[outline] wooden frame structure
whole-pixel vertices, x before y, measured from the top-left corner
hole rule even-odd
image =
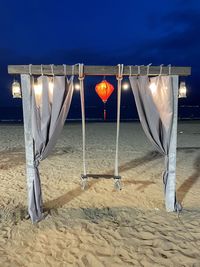
[[[23,101],[24,127],[26,155],[26,165],[28,181],[32,181],[34,176],[34,166],[33,143],[31,125],[31,84],[30,79],[31,75],[63,75],[79,75],[79,65],[72,66],[70,65],[8,65],[8,74],[20,74],[22,87]],[[174,88],[174,114],[172,132],[172,137],[173,141],[169,149],[169,164],[171,165],[170,170],[175,173],[170,179],[167,185],[165,202],[167,211],[174,211],[174,200],[176,199],[175,194],[176,189],[175,188],[176,180],[175,176],[176,166],[176,153],[178,106],[178,76],[187,76],[191,75],[191,67],[161,66],[149,66],[124,66],[123,71],[123,76],[146,75],[150,76],[165,75],[172,75]],[[118,66],[86,66],[84,68],[83,76],[118,76],[119,71]],[[42,208],[38,211],[33,213],[31,217],[32,221],[38,221],[42,219]],[[29,205],[29,215],[31,209]],[[177,211],[180,207],[176,207]]]
[[[52,66],[53,66],[53,71],[54,75],[72,75],[72,65],[10,65],[8,67],[8,74],[29,74],[31,68],[31,75],[41,75],[41,68],[44,75],[52,75]],[[118,66],[92,66],[84,65],[84,75],[87,76],[116,76],[118,73]],[[123,76],[130,76],[130,67],[131,67],[131,75],[147,75],[147,73],[152,76],[159,75],[160,73],[161,66],[152,66],[148,66],[124,66]],[[169,75],[187,76],[191,75],[191,67],[182,67],[172,66],[162,66],[162,75]],[[79,69],[77,65],[75,65],[74,72],[75,76],[79,74]],[[140,71],[138,74],[138,70]]]

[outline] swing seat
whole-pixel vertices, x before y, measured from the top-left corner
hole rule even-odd
[[[86,189],[88,184],[87,181],[88,183],[88,178],[97,179],[111,179],[113,178],[115,182],[114,183],[114,188],[118,191],[122,189],[121,182],[121,176],[112,175],[106,174],[91,174],[83,175],[82,173],[81,178],[81,187],[84,191]]]
[[[115,180],[120,180],[121,178],[121,176],[112,175],[108,174],[91,174],[83,175],[82,173],[81,178],[82,179],[86,179],[90,178],[97,179],[111,179],[113,178]]]

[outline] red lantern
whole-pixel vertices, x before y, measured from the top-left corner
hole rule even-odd
[[[106,120],[106,110],[105,105],[108,99],[114,90],[114,89],[113,85],[108,82],[105,80],[104,79],[101,83],[97,84],[95,88],[96,92],[103,102],[104,104],[104,120]]]

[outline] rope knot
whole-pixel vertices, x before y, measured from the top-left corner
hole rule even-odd
[[[80,64],[79,62],[79,75],[78,79],[81,81],[84,80],[84,64]]]
[[[41,160],[42,160],[42,156],[37,155],[34,161],[34,166],[36,169],[39,165]]]
[[[84,76],[80,77],[77,78],[81,81],[84,80]]]
[[[118,75],[116,77],[118,81],[121,81],[123,78],[123,72],[124,66],[125,65],[121,64],[116,65],[118,66]]]
[[[123,77],[122,76],[118,76],[116,77],[118,81],[122,81]]]

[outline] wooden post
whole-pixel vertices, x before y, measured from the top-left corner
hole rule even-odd
[[[175,204],[176,196],[176,160],[177,140],[177,130],[178,110],[178,84],[179,78],[176,74],[176,76],[172,76],[173,96],[173,101],[174,110],[172,126],[171,133],[170,145],[169,150],[168,163],[169,169],[168,167],[169,173],[166,186],[165,195],[165,204],[167,212],[174,211],[176,203]]]
[[[32,100],[31,102],[32,94],[31,90],[32,88],[31,81],[31,77],[30,76],[26,74],[22,74],[21,76],[22,94],[23,107],[24,129],[25,142],[26,164],[27,179],[28,193],[28,210],[32,221],[35,222],[41,220],[42,216],[42,198],[40,184],[40,180],[39,182],[37,176],[36,172],[37,170],[34,165],[34,147],[32,133],[32,122],[31,118],[32,116],[31,112],[32,108]]]
[[[26,161],[28,190],[29,196],[29,211],[32,221],[39,221],[42,217],[42,198],[41,194],[40,181],[36,179],[37,175],[35,173],[36,169],[34,165],[34,150],[32,134],[31,109],[31,82],[29,74],[30,73],[30,69],[29,65],[9,65],[8,70],[9,74],[21,74],[22,89],[23,97],[24,130],[25,132]],[[162,75],[172,75],[173,82],[174,104],[174,113],[172,130],[171,135],[171,140],[169,150],[169,175],[166,187],[165,196],[166,211],[174,211],[176,187],[176,151],[177,139],[178,97],[178,76],[189,76],[191,73],[191,67],[178,67],[174,66],[172,67],[164,66],[162,69]],[[103,75],[118,76],[118,66],[84,66],[84,75],[89,76]],[[140,66],[140,75],[146,75],[155,76],[160,74],[160,66],[152,66],[148,68],[147,66]],[[66,65],[66,67],[59,65],[54,67],[54,75],[72,75],[72,66]],[[31,66],[31,75],[41,75],[41,65],[35,65]],[[52,65],[43,65],[43,75],[52,75]],[[130,76],[130,66],[124,66],[123,76]],[[131,66],[131,75],[138,75],[138,66]],[[74,71],[75,76],[79,74],[79,66],[75,66]],[[38,193],[35,195],[34,189]]]

